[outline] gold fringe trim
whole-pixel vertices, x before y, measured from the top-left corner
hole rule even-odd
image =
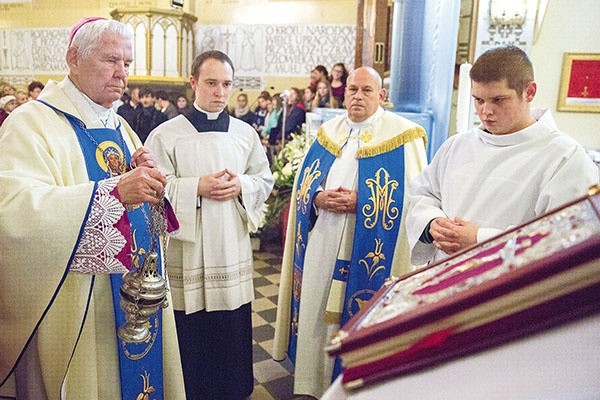
[[[341,156],[341,151],[342,149],[340,145],[327,136],[327,135],[322,127],[320,127],[317,134],[317,141],[328,151],[333,154],[336,158]]]
[[[357,151],[356,158],[358,159],[372,157],[389,152],[407,143],[419,138],[423,138],[426,147],[427,143],[427,137],[423,127],[413,127],[394,137],[374,146],[366,146],[362,147]]]

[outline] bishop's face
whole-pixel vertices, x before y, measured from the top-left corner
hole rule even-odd
[[[190,82],[191,86],[195,93],[195,103],[198,107],[207,112],[221,112],[228,104],[233,88],[233,70],[229,64],[215,59],[209,58],[198,68],[198,77],[190,76]]]
[[[115,32],[104,32],[92,50],[89,54],[84,54],[74,47],[69,48],[67,55],[67,62],[69,66],[69,76],[78,88],[96,103],[107,108],[112,107],[113,102],[120,99],[127,85],[129,67],[132,61],[132,48],[131,41]]]

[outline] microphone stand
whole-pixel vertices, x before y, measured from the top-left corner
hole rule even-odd
[[[281,147],[280,151],[283,151],[284,145],[285,147],[286,133],[286,117],[288,105],[288,96],[284,93],[281,94],[281,95],[283,99],[282,122],[281,135],[282,133]]]

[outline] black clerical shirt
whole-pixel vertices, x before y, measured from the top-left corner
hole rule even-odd
[[[199,132],[209,132],[213,131],[218,132],[227,132],[229,128],[230,117],[226,111],[224,110],[219,114],[217,118],[213,120],[209,120],[207,114],[199,110],[194,107],[190,113],[185,116],[196,129]]]

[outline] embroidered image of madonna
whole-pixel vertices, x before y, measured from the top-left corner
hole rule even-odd
[[[122,159],[118,150],[113,147],[109,147],[104,150],[104,157],[109,173],[111,177],[121,175],[123,172],[123,164]]]
[[[96,158],[99,166],[111,177],[117,176],[123,174],[125,172],[125,167],[124,154],[117,144],[112,141],[106,141],[99,144],[96,153]]]

